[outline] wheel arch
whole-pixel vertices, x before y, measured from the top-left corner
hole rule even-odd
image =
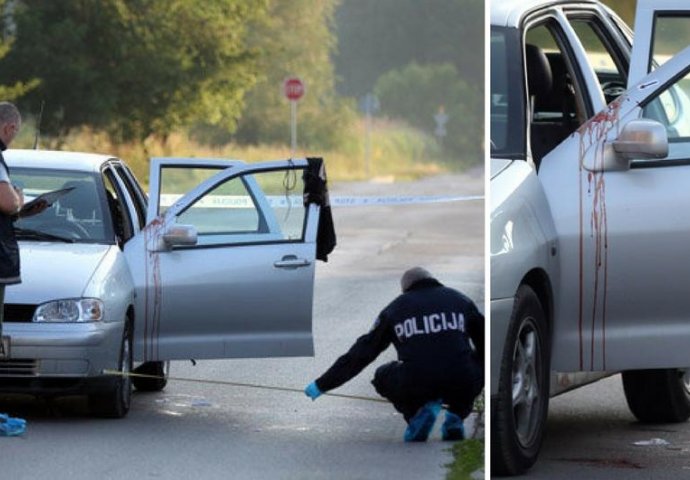
[[[543,269],[536,268],[527,273],[523,278],[519,285],[528,285],[536,294],[542,306],[546,319],[550,343],[553,332],[554,306],[552,285],[548,275]]]

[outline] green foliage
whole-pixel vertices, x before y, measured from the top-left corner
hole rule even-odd
[[[482,88],[466,83],[452,64],[440,64],[420,65],[412,63],[402,69],[391,71],[381,76],[377,82],[374,91],[380,100],[382,113],[391,117],[403,119],[411,125],[430,133],[434,132],[437,126],[433,116],[442,111],[449,116],[446,126],[447,135],[443,138],[444,146],[466,158],[472,158],[480,162],[482,158],[483,114]]]
[[[454,459],[453,463],[446,466],[449,468],[446,478],[448,480],[470,480],[472,473],[484,467],[484,440],[468,439],[454,444],[452,448]]]
[[[336,13],[339,43],[339,51],[335,57],[336,71],[340,79],[338,90],[342,93],[359,97],[371,91],[379,76],[388,71],[402,68],[412,62],[421,64],[452,63],[467,84],[481,86],[484,82],[484,14],[485,0],[344,0]]]
[[[6,0],[0,0],[0,24],[4,30],[0,34],[0,59],[6,56],[10,50],[13,42],[12,36],[10,35],[11,31],[10,27],[11,23],[9,16],[10,11]],[[15,82],[11,85],[0,85],[0,100],[5,101],[14,101],[38,86],[40,80],[35,79],[29,79],[25,82]]]
[[[0,80],[19,81],[34,77],[41,79],[41,84],[22,99],[22,107],[35,111],[43,100],[46,105],[42,129],[49,134],[64,136],[75,127],[87,126],[108,131],[115,139],[144,139],[153,133],[165,137],[177,128],[201,120],[231,130],[242,110],[244,93],[256,82],[255,60],[257,55],[246,46],[247,25],[265,14],[265,1],[245,0],[172,0],[161,2],[142,0],[17,0],[15,13],[16,39],[12,50],[0,63]]]
[[[611,8],[632,28],[635,14],[636,6],[636,0],[602,0],[602,2]]]
[[[293,0],[289,1],[271,0],[269,13],[257,23],[251,34],[249,42],[254,49],[263,52],[258,61],[260,78],[247,97],[245,110],[240,120],[236,140],[243,143],[254,144],[259,142],[278,143],[290,143],[290,106],[283,94],[282,83],[288,76],[299,76],[306,86],[306,93],[298,103],[298,142],[301,148],[332,148],[342,143],[354,120],[354,112],[349,103],[335,95],[335,84],[333,67],[330,59],[336,44],[332,26],[334,8],[337,0]]]

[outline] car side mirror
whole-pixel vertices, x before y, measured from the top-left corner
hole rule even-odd
[[[669,149],[668,134],[665,126],[657,121],[649,119],[636,119],[630,121],[621,128],[616,138],[605,143],[603,153],[589,152],[584,160],[584,168],[592,172],[613,171],[625,171],[630,169],[631,160],[642,160],[663,158],[667,156]]]
[[[612,142],[613,149],[619,159],[627,162],[629,167],[629,161],[635,159],[657,159],[667,157],[669,148],[667,133],[666,127],[657,121],[648,119],[635,119],[626,124],[621,131],[617,139]]]
[[[192,246],[197,244],[198,236],[196,228],[191,225],[179,225],[173,224],[161,232],[152,251],[168,251],[177,246]]]

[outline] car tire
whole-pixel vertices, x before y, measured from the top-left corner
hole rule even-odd
[[[677,423],[686,421],[690,416],[690,371],[675,369],[656,369],[654,370],[642,370],[626,371],[622,373],[623,386],[628,405],[632,413],[642,423]]]
[[[492,404],[492,418],[491,453],[492,473],[500,475],[515,475],[523,473],[535,463],[541,446],[548,408],[549,395],[550,355],[550,344],[546,319],[541,303],[532,288],[526,285],[521,285],[517,292],[504,348],[501,359],[498,392]]]
[[[132,376],[132,381],[134,386],[138,391],[151,392],[155,392],[163,390],[167,384],[169,374],[170,362],[168,361],[151,361],[142,364],[134,370],[134,373],[144,375],[152,376],[157,378]]]
[[[132,381],[129,375],[133,368],[132,333],[131,321],[126,320],[119,355],[118,366],[117,370],[121,374],[116,377],[111,386],[107,391],[97,393],[89,396],[89,404],[92,413],[100,417],[109,418],[121,418],[127,415],[131,405],[132,389]]]

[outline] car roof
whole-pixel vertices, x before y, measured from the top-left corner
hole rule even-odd
[[[101,154],[65,151],[35,150],[30,150],[12,149],[2,153],[9,167],[20,167],[49,168],[63,170],[73,170],[93,172],[99,172],[103,164],[110,160],[116,160],[116,157]]]
[[[603,6],[598,0],[492,0],[490,16],[492,26],[502,26],[515,28],[519,27],[521,21],[524,16],[532,11],[558,5]]]

